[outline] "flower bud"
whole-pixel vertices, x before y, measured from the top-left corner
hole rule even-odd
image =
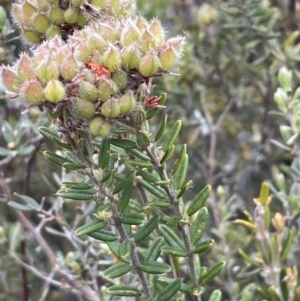
[[[34,69],[32,61],[28,55],[24,53],[22,53],[18,62],[17,67],[17,71],[19,79],[23,82],[32,77],[36,75],[36,73]]]
[[[84,73],[83,77],[84,81],[86,81],[92,84],[94,84],[96,80],[96,76],[95,75],[92,71],[87,69],[87,70],[84,71]]]
[[[77,23],[78,18],[79,14],[79,13],[78,9],[77,9],[73,7],[69,7],[66,11],[65,9],[64,16],[64,18],[66,22],[70,24],[74,24]]]
[[[127,115],[131,113],[135,108],[136,106],[136,100],[134,94],[132,90],[128,90],[119,100],[120,108],[120,113],[123,115]]]
[[[274,94],[274,99],[277,104],[279,109],[283,112],[285,112],[287,108],[287,103],[288,97],[286,91],[281,88],[277,88],[276,92]]]
[[[55,37],[57,35],[61,35],[61,28],[57,26],[53,25],[52,25],[47,29],[46,34],[45,34],[48,39]]]
[[[105,65],[111,72],[119,68],[121,68],[122,62],[120,51],[116,46],[110,45],[104,54],[103,61]]]
[[[112,73],[112,79],[116,82],[119,89],[120,90],[124,90],[127,86],[128,82],[127,73],[121,69],[118,69]]]
[[[87,81],[81,81],[79,85],[79,89],[78,94],[79,92],[79,97],[85,100],[93,102],[97,102],[97,101],[99,98],[99,92],[97,88],[94,85]]]
[[[75,114],[80,118],[91,120],[95,115],[95,108],[94,104],[88,101],[84,100],[80,98],[76,98],[75,102],[74,100],[74,104]]]
[[[274,227],[278,233],[283,233],[284,229],[285,229],[285,225],[286,217],[282,216],[279,212],[275,213],[275,215],[272,219],[272,223]]]
[[[15,71],[10,68],[4,66],[1,68],[2,70],[1,78],[3,83],[8,90],[12,92],[18,92],[19,90],[20,85],[20,81],[15,72]]]
[[[71,0],[71,4],[75,7],[80,7],[84,2],[84,0]]]
[[[101,108],[101,112],[103,116],[111,119],[117,117],[120,113],[120,105],[117,99],[113,98],[110,99],[106,101],[106,102],[102,104]]]
[[[50,4],[49,3],[47,0],[36,0],[36,2],[37,6],[40,11],[47,11],[48,8]]]
[[[46,33],[50,25],[50,21],[49,20],[45,15],[39,13],[35,15],[34,14],[32,21],[32,25],[35,30],[40,33]]]
[[[125,27],[122,31],[121,38],[120,40],[123,47],[126,47],[132,44],[137,41],[139,41],[141,37],[141,33],[137,26],[135,25],[130,21],[128,21]]]
[[[22,9],[24,17],[24,20],[27,21],[31,21],[31,20],[33,16],[37,11],[37,7],[34,6],[30,1],[26,0],[22,5]]]
[[[158,43],[156,40],[155,36],[146,28],[144,33],[143,33],[141,38],[140,41],[140,47],[143,54],[144,54],[149,51],[153,49],[156,49],[158,45]]]
[[[19,4],[13,3],[12,6],[12,11],[11,9],[12,17],[18,22],[16,23],[22,24],[26,21],[25,20],[24,14],[22,8],[23,7]]]
[[[138,65],[140,60],[141,54],[136,44],[132,44],[131,46],[124,48],[123,49],[121,55],[122,61],[125,66],[129,69],[132,69],[137,68]]]
[[[88,1],[93,5],[100,8],[101,9],[105,8],[107,0],[92,0]]]
[[[51,102],[56,104],[57,103],[64,99],[65,95],[65,90],[63,85],[60,81],[53,79],[51,79],[47,84],[43,92],[46,99]]]
[[[64,15],[64,11],[59,7],[52,7],[49,12],[48,19],[49,17],[50,22],[56,25],[60,25],[64,23],[65,21]]]
[[[25,99],[29,104],[37,106],[43,103],[44,97],[43,92],[43,88],[40,82],[36,80],[27,80],[22,86],[20,90],[20,93]]]
[[[149,26],[149,30],[153,35],[156,39],[158,47],[159,46],[164,42],[164,38],[165,34],[164,35],[164,30],[160,21],[155,17]]]
[[[278,79],[279,83],[283,89],[287,92],[291,92],[292,90],[292,71],[287,69],[286,67],[282,67],[279,71],[278,75]]]
[[[101,117],[96,117],[90,122],[89,127],[89,128],[91,132],[94,136],[107,136],[110,132],[111,127],[109,122],[105,121],[105,119]]]
[[[293,135],[293,131],[291,127],[289,126],[284,125],[280,125],[280,132],[282,136],[285,141],[285,142],[289,140],[292,136]]]
[[[86,50],[84,50],[88,53],[92,53],[94,50],[98,50],[103,53],[107,46],[107,41],[101,36],[95,33],[94,33],[90,35],[89,35],[86,42],[85,43],[84,47],[85,45]]]
[[[0,7],[0,29],[1,29],[5,26],[6,22],[7,16],[5,9],[1,6]]]
[[[177,59],[177,55],[172,46],[170,45],[162,51],[159,55],[159,59],[161,64],[161,69],[164,71],[169,71],[175,64]]]
[[[36,71],[38,78],[43,82],[47,82],[52,79],[58,79],[60,74],[58,65],[57,64],[52,58],[50,54],[50,57],[47,59],[43,61],[37,66]]]
[[[141,58],[139,64],[138,69],[142,76],[145,77],[150,77],[155,74],[158,70],[160,66],[160,62],[157,56],[154,51],[151,51]]]
[[[24,29],[23,32],[23,37],[29,42],[33,44],[38,44],[40,43],[42,39],[40,35],[37,33],[31,30]]]
[[[103,170],[99,169],[99,170],[94,169],[92,172],[94,176],[98,183],[101,183],[101,181],[103,178]]]
[[[103,77],[100,78],[98,83],[98,87],[100,99],[104,102],[108,100],[110,96],[115,95],[116,95],[118,91],[118,87],[116,83],[114,81],[103,76]]]
[[[167,47],[169,46],[167,45],[171,45],[178,55],[180,53],[185,42],[185,38],[181,36],[179,36],[177,37],[171,38],[166,41],[162,46],[162,48]]]

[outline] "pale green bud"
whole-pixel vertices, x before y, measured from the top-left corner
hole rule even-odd
[[[278,79],[279,83],[283,89],[287,92],[291,92],[292,90],[292,71],[287,69],[286,67],[282,67],[279,71],[278,75]]]
[[[44,95],[47,100],[55,104],[63,100],[65,96],[65,90],[63,85],[60,81],[53,79],[51,79],[47,84],[43,92]]]
[[[154,51],[151,51],[141,58],[139,64],[138,69],[142,76],[148,78],[146,77],[150,77],[156,73],[160,67],[160,62],[157,56]]]

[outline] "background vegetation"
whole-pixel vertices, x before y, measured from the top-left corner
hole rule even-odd
[[[194,186],[187,194],[187,199],[192,199],[199,190],[207,184],[213,185],[208,204],[210,218],[204,239],[212,238],[215,242],[212,248],[201,254],[201,265],[210,266],[221,260],[225,260],[227,265],[220,275],[205,288],[204,301],[214,289],[220,289],[223,294],[222,300],[236,301],[241,300],[296,301],[300,299],[299,276],[299,202],[299,181],[300,167],[299,140],[300,114],[298,85],[300,80],[299,66],[300,50],[299,13],[296,6],[290,6],[283,1],[238,0],[220,1],[138,1],[139,11],[149,19],[157,15],[173,36],[184,33],[187,38],[178,76],[164,77],[155,81],[157,93],[168,92],[168,105],[165,111],[171,120],[181,119],[184,125],[179,138],[181,144],[188,144],[190,161],[188,180],[193,180]],[[49,125],[48,117],[34,108],[27,114],[21,114],[26,107],[23,102],[9,101],[2,92],[0,103],[0,119],[2,134],[0,138],[0,189],[1,195],[0,226],[0,300],[81,300],[76,291],[52,286],[47,275],[44,280],[37,276],[38,271],[51,276],[52,282],[68,283],[69,279],[51,267],[40,246],[18,221],[23,217],[5,203],[13,199],[12,192],[30,196],[44,205],[45,212],[24,212],[33,227],[40,229],[40,235],[50,246],[58,260],[65,263],[76,274],[84,275],[88,268],[86,254],[79,254],[66,237],[59,234],[58,217],[70,222],[78,212],[89,213],[89,206],[68,202],[63,202],[52,194],[57,191],[63,174],[61,169],[48,162],[41,154],[42,150],[57,150],[53,144],[41,136],[37,130],[38,126]],[[22,43],[11,21],[7,20],[1,28],[0,61],[5,64],[12,63],[22,51],[28,51],[28,44]],[[99,250],[93,250],[105,267],[112,257],[108,250],[102,249],[103,257],[98,254]],[[152,124],[154,132],[161,122],[162,113]],[[5,0],[2,4],[9,16],[10,2]],[[66,213],[64,217],[56,216],[61,205]],[[268,199],[268,187],[273,197]],[[21,261],[27,265],[20,266]]]

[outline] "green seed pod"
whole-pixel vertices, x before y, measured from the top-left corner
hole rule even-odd
[[[80,12],[78,16],[77,25],[81,27],[84,27],[88,22],[90,18],[89,17],[87,14]]]
[[[86,81],[92,84],[94,84],[96,80],[96,77],[94,73],[90,70],[85,70],[84,76],[82,77],[84,77],[84,81]]]
[[[101,112],[103,116],[111,119],[117,117],[120,113],[120,105],[117,99],[113,98],[110,99],[101,105]]]
[[[102,9],[105,8],[107,0],[93,0],[89,1],[90,3],[91,4],[98,7]]]
[[[19,4],[14,3],[12,4],[12,8],[11,10],[12,16],[17,23],[22,24],[26,21],[25,20],[24,14],[22,8],[23,7]]]
[[[32,25],[35,30],[40,33],[46,33],[50,25],[50,21],[49,20],[45,15],[39,13],[35,15],[34,14],[32,21]]]
[[[63,85],[60,81],[53,79],[51,79],[47,84],[43,92],[46,99],[51,102],[56,104],[57,103],[64,99],[65,95],[65,90]]]
[[[40,82],[36,80],[27,80],[22,86],[20,90],[20,94],[24,97],[26,101],[32,105],[38,106],[39,105],[43,103],[44,97],[43,92],[43,88]]]
[[[52,38],[57,35],[59,35],[60,37],[61,33],[61,28],[57,26],[53,25],[52,25],[47,29],[46,34],[45,34],[48,39]]]
[[[169,71],[175,65],[177,58],[177,54],[173,48],[172,45],[170,45],[162,51],[159,55],[159,60],[161,64],[161,69],[165,71]]]
[[[135,25],[130,21],[128,21],[125,27],[122,31],[121,38],[120,40],[124,48],[125,47],[126,47],[141,39],[141,33],[138,27]]]
[[[164,36],[165,36],[163,27],[160,21],[155,17],[151,23],[149,27],[149,30],[153,35],[156,39],[158,47],[159,46],[164,42]]]
[[[88,36],[87,41],[84,46],[85,46],[85,52],[90,53],[91,53],[96,50],[100,51],[102,53],[106,49],[107,45],[107,41],[101,36],[95,33],[92,33],[92,34]]]
[[[40,35],[37,33],[31,30],[25,30],[24,28],[23,33],[23,37],[29,42],[33,44],[37,44],[41,43],[42,39]]]
[[[138,69],[142,76],[145,77],[150,77],[156,73],[160,67],[160,62],[157,56],[153,50],[149,52],[144,56],[142,57],[139,63]]]
[[[49,6],[50,6],[49,2],[46,0],[36,0],[36,2],[37,6],[40,11],[47,11]]]
[[[26,0],[22,5],[22,9],[24,17],[24,20],[27,21],[31,22],[31,20],[33,16],[38,10],[36,6],[35,6],[30,2]]]
[[[121,68],[122,62],[120,51],[118,48],[112,45],[111,44],[105,52],[103,57],[103,61],[105,65],[111,72],[119,68]]]
[[[78,94],[79,92],[79,97],[83,99],[94,103],[98,101],[99,97],[99,92],[97,88],[94,85],[87,81],[81,81],[79,85],[79,89]]]
[[[153,49],[155,49],[158,47],[158,43],[154,35],[150,32],[148,28],[146,28],[144,33],[143,33],[141,38],[140,41],[140,48],[143,54],[144,54]]]
[[[56,25],[60,25],[64,23],[65,21],[64,15],[64,11],[59,7],[52,7],[49,12],[48,19],[49,17],[50,22]]]
[[[48,59],[43,61],[37,66],[36,71],[38,78],[43,82],[47,82],[51,80],[52,79],[58,79],[60,74],[58,65],[57,64],[52,58],[51,55]]]
[[[24,53],[22,53],[19,60],[17,64],[17,71],[19,79],[23,82],[32,77],[36,75],[36,73],[34,69],[32,61],[28,55]]]
[[[84,119],[91,120],[95,115],[95,108],[94,104],[88,101],[79,98],[75,98],[77,99],[74,102],[74,109],[77,116]]]
[[[8,90],[12,92],[18,92],[19,90],[20,85],[20,81],[15,71],[8,67],[3,66],[1,69],[2,69],[2,71],[1,78],[3,83]]]
[[[168,45],[171,45],[176,52],[176,53],[180,53],[185,42],[185,38],[180,36],[178,37],[176,37],[168,39],[162,46],[161,48],[163,49],[168,47]]]
[[[123,115],[127,115],[129,114],[135,109],[136,105],[136,99],[132,90],[128,90],[119,100],[120,108],[120,113]]]
[[[1,6],[0,7],[0,28],[1,30],[4,26],[5,27],[7,16],[5,9]]]
[[[90,122],[89,127],[89,128],[91,132],[94,136],[107,136],[110,132],[111,127],[109,122],[105,121],[106,120],[101,117],[96,117]]]
[[[112,79],[117,83],[119,90],[123,90],[127,87],[128,81],[128,77],[126,72],[121,69],[118,69],[112,73]]]
[[[77,23],[78,19],[79,13],[78,9],[77,9],[73,7],[69,7],[66,11],[65,9],[64,15],[65,21],[70,24],[74,24]]]
[[[137,68],[140,60],[141,54],[136,44],[132,44],[131,46],[124,48],[123,49],[121,55],[122,61],[125,66],[129,69],[132,69]]]
[[[71,4],[75,7],[80,7],[84,2],[84,0],[71,0]]]
[[[70,48],[66,45],[62,47],[57,50],[56,57],[56,61],[58,65],[61,65],[70,54],[71,51]]]
[[[66,58],[60,66],[60,72],[62,76],[65,80],[71,81],[83,68],[83,64],[79,63],[74,56],[74,54],[72,53]]]
[[[107,101],[112,95],[114,96],[116,95],[118,91],[118,87],[116,83],[112,80],[108,78],[104,77],[102,77],[99,79],[98,86],[99,94],[100,98],[103,102]]]
[[[149,24],[147,20],[143,17],[139,15],[138,15],[136,20],[136,24],[139,29],[142,33],[144,32],[147,27],[148,29]]]

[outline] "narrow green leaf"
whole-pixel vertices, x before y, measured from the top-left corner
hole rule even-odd
[[[108,293],[115,296],[134,297],[138,297],[142,295],[142,294],[138,289],[133,286],[127,285],[114,285],[110,287],[107,290]]]
[[[61,141],[61,139],[56,131],[48,127],[42,126],[41,125],[38,129],[39,131],[43,136],[66,149],[71,149],[71,147],[67,144]]]
[[[93,237],[95,239],[106,242],[113,242],[117,240],[118,238],[116,234],[110,231],[103,229],[89,234],[89,236]]]
[[[134,237],[134,241],[137,243],[143,240],[147,237],[153,232],[157,225],[159,221],[160,217],[157,215],[155,215],[147,222],[142,226],[139,229],[135,234]]]
[[[202,207],[199,211],[199,212],[196,219],[192,225],[191,230],[191,241],[193,245],[197,244],[199,240],[200,240],[206,229],[206,227],[208,219],[208,211],[206,207]]]
[[[136,157],[144,161],[150,161],[150,159],[147,155],[140,151],[136,149],[130,149],[129,152]]]
[[[87,190],[92,188],[92,185],[88,183],[74,182],[62,182],[62,184],[64,187],[78,190]]]
[[[199,254],[205,251],[213,245],[214,241],[213,239],[209,239],[209,240],[204,241],[199,244],[195,246],[193,253],[195,254]]]
[[[67,163],[63,163],[62,166],[63,167],[67,169],[68,170],[74,170],[85,169],[86,167],[86,166],[82,164],[78,164],[71,162],[65,162]]]
[[[41,209],[41,205],[36,202],[33,198],[23,195],[19,195],[18,193],[14,193],[14,195],[15,199],[19,202],[23,202],[27,204],[29,206],[34,209],[39,210]]]
[[[184,283],[182,283],[179,289],[181,291],[185,293],[191,293],[192,289],[192,287],[191,286]],[[171,278],[160,276],[157,280],[160,282],[169,284],[170,283],[175,279]]]
[[[148,261],[150,262],[146,262],[143,264],[141,266],[142,271],[143,271],[149,274],[161,274],[166,273],[170,271],[171,271],[171,267],[167,264],[159,262],[153,261]]]
[[[128,185],[128,183],[133,181],[133,176],[135,175],[135,171],[132,172],[128,175],[124,177],[125,178],[118,182],[118,183],[113,190],[112,194],[116,194],[118,193]]]
[[[106,277],[110,278],[114,278],[122,276],[126,274],[132,270],[132,267],[127,263],[118,263],[120,264],[116,264],[110,267],[105,270],[104,269],[103,275]]]
[[[160,225],[159,228],[159,230],[161,234],[164,238],[167,243],[172,247],[173,247],[184,250],[185,252],[185,248],[184,243],[172,229],[166,225]]]
[[[161,124],[159,129],[156,134],[154,140],[156,142],[161,138],[165,130],[167,122],[168,115],[164,115],[164,117]]]
[[[179,278],[174,280],[165,287],[164,288],[159,294],[157,297],[157,300],[160,301],[169,301],[176,293],[179,290],[182,283],[182,279]]]
[[[282,249],[280,257],[282,262],[286,259],[288,255],[295,237],[297,233],[297,231],[295,227],[292,227],[289,231],[286,239],[283,244],[283,249]]]
[[[9,247],[11,251],[15,251],[18,246],[19,246],[21,237],[22,229],[21,224],[20,222],[16,222],[10,226],[9,231]]]
[[[205,278],[203,280],[202,284],[205,285],[209,284],[222,270],[226,264],[226,262],[224,261],[222,261],[216,264],[212,267],[207,270],[205,274],[206,274]]]
[[[182,189],[181,188],[184,184],[186,177],[188,169],[188,166],[189,158],[187,154],[185,154],[184,159],[184,160],[181,165],[176,172],[173,177],[173,185],[176,190]]]
[[[246,262],[247,262],[253,265],[254,266],[258,267],[262,267],[262,263],[256,260],[243,251],[241,248],[238,248],[238,251],[241,256],[242,256],[245,261]]]
[[[75,154],[70,151],[65,151],[64,154],[65,158],[69,160],[70,162],[75,164],[76,165],[81,165],[86,166],[74,155]]]
[[[150,145],[150,140],[148,134],[144,131],[140,130],[136,133],[137,143],[140,148],[145,148]]]
[[[107,164],[104,170],[104,174],[102,179],[101,182],[103,183],[107,181],[112,175],[114,167],[114,158],[111,156],[109,156],[109,159]]]
[[[170,255],[177,257],[186,257],[187,255],[187,253],[180,248],[173,247],[167,246],[165,246],[161,248],[161,251]]]
[[[150,173],[145,171],[146,170],[140,169],[139,168],[136,174],[136,175],[140,176],[145,180],[152,183],[156,183],[154,182],[161,180]]]
[[[219,290],[214,290],[211,294],[208,301],[221,301],[222,295],[221,291]]]
[[[25,211],[30,211],[33,209],[29,207],[21,204],[14,201],[10,201],[9,200],[8,205],[11,207],[18,210]]]
[[[126,209],[127,208],[132,194],[133,186],[133,181],[130,181],[127,185],[123,190],[120,198],[118,202],[118,210],[123,213]]]
[[[159,255],[161,251],[161,247],[162,247],[164,243],[164,239],[161,237],[157,237],[151,244],[147,250],[146,254],[145,255],[144,262],[149,262],[156,261],[159,256]]]
[[[70,189],[66,190],[60,190],[55,194],[64,198],[76,200],[83,201],[88,200],[92,200],[94,197],[94,192],[90,190],[82,190]]]
[[[169,147],[173,145],[175,142],[180,132],[182,124],[182,122],[183,121],[179,120],[175,122],[167,136],[165,138],[163,142],[162,147],[165,153],[169,148]]]
[[[194,198],[191,202],[187,210],[187,214],[188,216],[192,216],[195,213],[202,207],[203,207],[210,194],[211,190],[211,186],[210,185],[206,185]]]
[[[1,147],[0,147],[0,157],[5,157],[9,155],[16,154],[18,153],[14,151],[12,151],[11,150]]]
[[[189,181],[184,185],[182,187],[179,192],[177,196],[177,199],[181,198],[184,193],[192,187],[193,187],[193,181],[191,180]]]
[[[161,157],[160,164],[163,164],[165,161],[173,156],[175,152],[175,146],[173,145],[171,145],[166,151],[162,158]]]
[[[150,201],[152,202],[148,202],[147,206],[153,207],[164,208],[170,208],[171,206],[171,204],[169,202],[165,201],[166,202],[160,201]]]
[[[179,157],[175,163],[171,173],[173,176],[182,165],[184,163],[186,152],[186,144],[184,144],[179,155]]]
[[[137,144],[133,141],[128,139],[122,139],[113,138],[109,139],[110,144],[112,144],[118,147],[125,149],[133,149],[137,148]]]
[[[121,242],[118,248],[118,253],[120,257],[121,259],[122,257],[122,260],[126,262],[130,262],[129,258],[128,258],[130,254],[131,249],[130,244],[129,242],[123,242],[122,244]]]
[[[121,217],[121,221],[123,224],[134,225],[138,225],[142,224],[145,220],[145,215],[141,213],[123,213],[125,214]]]
[[[162,188],[158,186],[156,186],[142,179],[138,179],[138,183],[142,186],[148,191],[152,194],[160,198],[164,199],[168,198],[168,196],[165,190]]]
[[[174,217],[171,217],[165,214],[160,210],[154,206],[151,206],[150,203],[147,205],[152,207],[151,208],[154,213],[160,216],[160,221],[170,227],[175,228],[178,226],[178,218]]]
[[[151,162],[138,160],[129,160],[128,162],[133,165],[136,166],[143,168],[149,168],[153,167],[153,164]]]
[[[98,167],[102,169],[104,169],[106,166],[109,160],[110,142],[108,138],[103,138],[102,142],[101,143],[100,151],[98,157]]]
[[[76,229],[75,234],[79,236],[84,235],[90,234],[105,227],[107,224],[107,222],[103,220],[93,220],[80,227]]]
[[[66,159],[66,158],[56,154],[50,151],[44,151],[43,153],[46,158],[51,161],[61,166],[65,163],[70,163],[70,161]]]

